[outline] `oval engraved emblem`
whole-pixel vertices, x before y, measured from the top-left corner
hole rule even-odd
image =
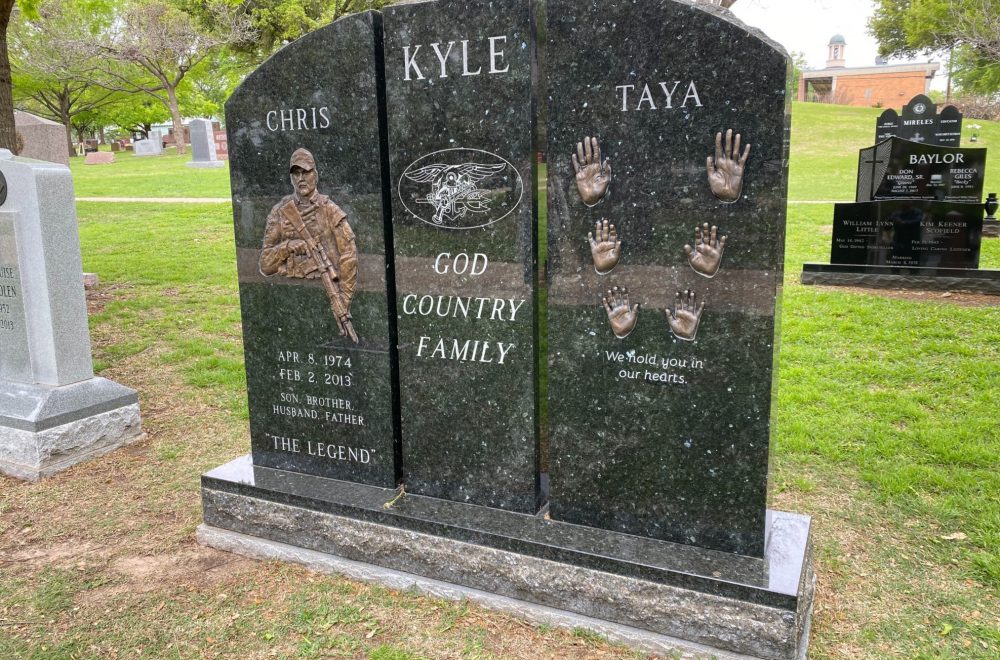
[[[406,168],[399,180],[398,191],[401,202],[411,215],[432,226],[447,229],[473,229],[489,226],[511,215],[520,204],[524,191],[523,181],[516,168],[507,160],[495,154],[477,149],[456,148],[431,153],[422,157]]]
[[[923,103],[919,103],[914,106],[914,114],[923,114],[927,111],[927,106]]]

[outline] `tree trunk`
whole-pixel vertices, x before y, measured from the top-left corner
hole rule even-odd
[[[11,71],[8,50],[7,30],[15,0],[0,0],[0,148],[8,149],[14,152],[16,144],[16,134],[13,111],[12,86]]]
[[[70,113],[69,92],[64,88],[63,92],[60,96],[60,120],[65,127],[66,131],[68,152],[71,158],[77,155],[75,146],[73,141],[72,130],[72,117]]]
[[[168,86],[167,89],[169,104],[169,109],[171,114],[172,120],[174,139],[177,154],[182,154],[186,153],[186,146],[184,136],[184,129],[182,117],[179,110],[179,105],[175,88]]]

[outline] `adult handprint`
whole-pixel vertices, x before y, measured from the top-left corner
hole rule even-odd
[[[582,142],[577,144],[577,153],[573,154],[572,158],[578,189],[585,204],[590,207],[594,206],[600,202],[606,194],[611,180],[611,165],[609,160],[601,161],[601,152],[599,143],[597,138],[587,137]]]
[[[746,149],[740,155],[741,135],[737,134],[733,145],[733,129],[726,131],[725,145],[723,149],[721,132],[716,134],[716,146],[714,160],[710,155],[707,159],[707,169],[710,186],[714,195],[721,200],[728,203],[733,203],[739,200],[741,194],[745,166],[751,151],[751,145],[747,144]]]
[[[693,269],[700,274],[710,278],[716,275],[720,267],[727,238],[726,236],[718,237],[718,227],[704,223],[702,227],[695,227],[695,246],[685,245],[684,250]]]
[[[666,310],[667,319],[672,333],[680,340],[689,341],[695,340],[704,308],[705,303],[696,304],[694,291],[677,292],[673,313],[670,309]]]
[[[603,303],[609,319],[614,335],[620,339],[624,339],[632,332],[636,325],[640,306],[637,302],[634,306],[630,306],[628,291],[625,287],[619,288],[615,287],[608,291],[603,298]]]
[[[618,237],[615,225],[609,224],[608,219],[596,223],[594,232],[588,233],[588,238],[596,271],[601,275],[605,275],[615,268],[619,261],[620,255],[621,242]]]

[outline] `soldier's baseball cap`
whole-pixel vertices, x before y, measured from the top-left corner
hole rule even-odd
[[[303,148],[299,148],[293,154],[290,163],[290,171],[297,167],[305,171],[312,171],[316,169],[315,160],[311,152]]]

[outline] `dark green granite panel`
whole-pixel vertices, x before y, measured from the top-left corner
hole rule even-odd
[[[546,2],[549,201],[549,407],[551,434],[551,517],[557,520],[758,557],[764,552],[769,437],[771,432],[778,305],[782,272],[787,170],[787,58],[782,50],[723,11],[670,0],[631,0],[619,3],[567,0]],[[713,194],[705,159],[716,154],[715,136],[731,129],[751,146],[738,195]],[[571,156],[586,137],[598,137],[603,160],[610,160],[610,183],[603,198],[583,200]],[[689,262],[684,245],[696,246],[695,228],[707,223],[727,238],[720,269],[701,274]],[[704,308],[694,339],[676,337],[666,319],[679,291],[693,291]],[[620,245],[618,264],[599,275],[587,236],[605,218],[614,225]],[[615,287],[628,289],[631,312],[638,302],[638,319],[631,333],[613,333],[601,294]]]
[[[379,119],[379,15],[371,12],[342,19],[297,41],[278,52],[243,83],[226,105],[254,461],[258,465],[385,487],[397,485],[397,463],[393,417],[390,316],[387,289],[385,217]],[[342,335],[320,280],[276,274],[265,277],[260,261],[269,214],[293,191],[289,176],[291,155],[302,147],[314,155],[320,193],[342,209],[354,234],[358,259],[356,292],[349,306],[358,343]]]
[[[443,0],[390,6],[384,12],[386,84],[396,269],[403,466],[408,492],[533,514],[538,506],[535,340],[535,264],[531,79],[531,16],[528,0]]]

